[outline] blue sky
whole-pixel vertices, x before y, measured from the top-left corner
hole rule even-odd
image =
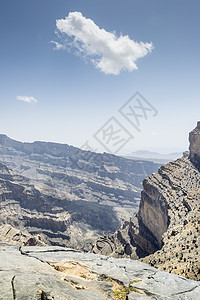
[[[199,86],[200,70],[200,38],[199,34],[200,22],[199,16],[200,4],[199,0],[171,0],[167,1],[155,0],[96,1],[88,0],[17,0],[1,0],[0,5],[0,34],[1,38],[0,57],[1,61],[0,68],[1,133],[5,133],[12,138],[23,141],[44,140],[65,143],[80,147],[87,141],[98,151],[106,151],[104,147],[93,137],[112,116],[135,138],[130,140],[120,149],[119,153],[128,153],[140,149],[146,149],[165,153],[185,150],[188,146],[188,134],[195,126],[199,119],[200,103],[200,90]],[[117,68],[119,75],[112,74],[113,68],[107,68],[107,62],[112,64],[115,70],[119,62],[125,61],[127,57],[122,57],[120,53],[115,57],[116,42],[105,55],[103,47],[104,41],[95,40],[102,33],[101,29],[105,30],[108,40],[104,45],[111,45],[109,38],[114,40],[128,35],[128,40],[137,44],[142,41],[144,45],[152,42],[152,49],[142,57],[134,61],[137,66],[137,70],[127,70],[128,64],[124,65],[124,70]],[[81,55],[80,51],[87,52],[88,44],[83,47],[82,31],[76,34],[79,39],[79,46],[75,47],[74,36],[69,37],[65,31],[61,36],[55,20],[64,20],[71,13],[79,12],[78,17],[84,22],[93,21],[98,27],[97,33],[89,50],[96,51],[94,56]],[[146,120],[141,118],[140,133],[135,129],[129,121],[118,111],[130,97],[134,95],[138,90],[158,112],[155,117],[151,113]],[[97,67],[97,62],[101,62],[109,51],[110,55],[102,69]],[[55,50],[55,45],[51,41],[66,45],[68,49]],[[135,57],[135,50],[127,48],[131,57]],[[23,101],[28,99],[32,102],[35,98],[38,103],[30,103]],[[127,44],[122,39],[122,45]],[[60,36],[55,34],[56,29]],[[90,60],[94,59],[95,63]]]

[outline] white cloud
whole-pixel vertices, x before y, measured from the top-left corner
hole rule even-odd
[[[100,29],[92,20],[83,16],[81,12],[70,12],[68,16],[64,19],[60,19],[56,21],[57,29],[64,35],[72,38],[72,45],[83,57],[87,57],[98,69],[107,74],[112,74],[116,75],[120,73],[121,70],[126,70],[130,71],[137,70],[136,61],[151,52],[153,48],[153,44],[151,43],[137,42],[130,39],[128,35],[124,36],[122,35],[118,36],[113,32],[108,32],[104,29]],[[60,43],[54,42],[57,50],[66,47],[66,40]]]
[[[66,46],[62,44],[55,41],[51,41],[51,43],[55,44],[54,50],[65,50],[66,48]]]
[[[31,96],[18,96],[16,97],[18,101],[19,100],[27,103],[36,103],[39,101],[37,99]]]

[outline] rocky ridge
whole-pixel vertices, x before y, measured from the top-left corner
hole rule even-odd
[[[196,128],[192,131],[190,132],[189,137],[190,147],[189,145],[190,155],[190,159],[197,168],[200,169],[200,120],[197,124]]]
[[[94,245],[93,252],[103,254],[110,255],[114,257],[130,257],[134,259],[142,258],[141,260],[160,269],[196,280],[200,280],[200,262],[199,258],[200,240],[199,236],[200,212],[200,174],[199,170],[200,146],[200,121],[197,126],[190,134],[190,151],[189,156],[185,155],[179,159],[163,166],[156,172],[143,181],[143,190],[141,194],[141,200],[138,215],[129,222],[125,222],[121,229],[116,232],[112,235],[99,238]]]

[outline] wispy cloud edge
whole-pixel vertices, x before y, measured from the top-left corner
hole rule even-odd
[[[37,103],[38,101],[35,97],[31,96],[17,96],[16,99],[20,101],[22,101],[28,103]]]

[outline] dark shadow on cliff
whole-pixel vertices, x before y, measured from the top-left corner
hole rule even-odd
[[[159,244],[156,238],[151,231],[147,228],[139,217],[137,217],[137,227],[135,223],[130,222],[129,225],[129,229],[128,233],[130,238],[130,244],[134,247],[136,248],[136,253],[139,258],[142,258],[159,250],[160,250]]]
[[[94,228],[94,229],[106,231],[114,231],[120,228],[121,223],[120,222],[116,216],[116,214],[110,206],[105,205],[101,205],[97,203],[93,202],[89,202],[81,200],[73,201],[61,200],[63,201],[59,201],[60,205],[67,211],[71,213],[73,221],[83,221]]]
[[[189,156],[189,158],[194,167],[200,172],[200,156],[196,154],[193,154],[193,156]]]

